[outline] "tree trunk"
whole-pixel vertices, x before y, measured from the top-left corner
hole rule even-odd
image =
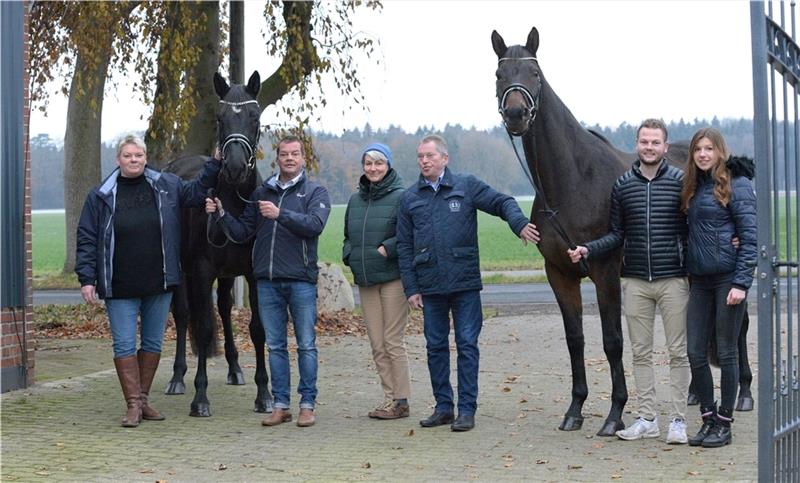
[[[108,49],[99,49],[96,65],[90,66],[82,55],[78,53],[74,72],[80,75],[73,74],[68,104],[67,125],[64,141],[64,192],[66,228],[66,259],[63,270],[64,274],[71,274],[75,267],[76,237],[77,224],[86,196],[91,188],[100,182],[101,176],[100,168],[101,126],[104,86],[111,53],[111,39],[109,35]]]
[[[244,33],[244,2],[241,0],[232,0],[229,2],[230,16],[230,75],[231,83],[242,84],[245,82],[245,74],[244,70],[245,58]]]
[[[210,155],[216,144],[216,118],[218,99],[213,87],[213,75],[219,67],[219,47],[220,41],[219,2],[201,2],[192,5],[198,10],[198,19],[201,14],[205,14],[206,20],[205,28],[200,28],[195,37],[195,44],[201,46],[200,56],[196,65],[187,74],[195,79],[195,96],[196,114],[192,117],[187,133],[185,146],[180,154],[184,156],[197,154]]]

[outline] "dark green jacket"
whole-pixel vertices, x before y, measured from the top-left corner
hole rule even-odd
[[[363,174],[359,183],[359,191],[351,196],[346,210],[343,255],[343,262],[350,267],[354,275],[355,283],[360,286],[370,286],[400,279],[396,245],[396,230],[397,210],[404,190],[401,178],[394,169],[390,169],[384,178],[378,184],[372,185]],[[383,244],[388,256],[384,257],[377,250]]]

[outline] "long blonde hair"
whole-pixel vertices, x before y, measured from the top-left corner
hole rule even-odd
[[[681,196],[681,207],[684,212],[688,211],[689,204],[696,192],[697,180],[700,170],[698,169],[694,160],[694,151],[701,140],[705,138],[710,141],[718,157],[716,165],[711,170],[711,174],[714,181],[714,197],[723,206],[727,206],[730,201],[732,192],[731,183],[731,176],[726,164],[730,154],[723,136],[719,131],[710,127],[699,129],[694,135],[689,146],[689,153]]]

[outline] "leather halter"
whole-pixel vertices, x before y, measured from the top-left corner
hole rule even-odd
[[[513,83],[506,88],[498,101],[498,111],[501,115],[504,125],[509,133],[516,136],[521,136],[528,130],[535,120],[538,109],[542,85],[541,80],[537,78],[538,82],[537,85],[536,96],[533,96],[528,88],[524,85],[520,83]],[[519,92],[523,97],[525,101],[524,109],[528,119],[524,126],[523,130],[518,132],[510,129],[506,120],[506,111],[505,104],[509,95],[514,92]],[[524,57],[516,58],[504,57],[499,59],[498,64],[507,61],[527,60],[538,61],[536,57]]]

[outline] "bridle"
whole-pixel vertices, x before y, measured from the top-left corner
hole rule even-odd
[[[228,147],[234,144],[239,144],[244,148],[247,158],[245,163],[246,173],[245,177],[249,177],[251,172],[255,169],[256,159],[256,154],[260,137],[261,131],[258,128],[255,140],[252,143],[248,137],[240,133],[231,133],[219,142],[220,146],[221,163],[224,165],[227,157],[226,155]],[[238,115],[241,111],[241,106],[249,104],[255,104],[260,111],[260,107],[257,100],[252,99],[247,101],[235,102],[221,100],[218,102],[224,105],[231,106],[233,112]],[[236,188],[235,192],[240,199],[246,203],[254,203],[242,197]]]
[[[529,131],[537,115],[542,87],[541,77],[537,77],[538,86],[535,97],[525,85],[518,83],[510,84],[504,91],[498,102],[498,110],[500,114],[516,156],[522,168],[533,188],[536,198],[541,200],[543,207],[540,211],[544,214],[562,240],[566,243],[571,250],[576,250],[576,245],[571,239],[557,217],[559,211],[551,209],[548,203],[537,170],[530,171],[527,164],[521,159],[514,141],[514,136],[521,137]],[[507,124],[505,103],[508,97],[513,92],[520,92],[528,106],[524,107],[529,118],[520,132],[512,131]],[[512,60],[530,60],[538,62],[537,57],[525,57],[513,58],[505,57],[499,59],[498,64]],[[583,257],[580,261],[580,267],[584,273],[588,273],[588,264]],[[536,137],[532,136],[534,143]]]
[[[226,154],[229,147],[234,144],[239,144],[244,148],[247,158],[245,165],[245,178],[248,178],[255,169],[256,161],[256,154],[261,132],[260,127],[257,132],[255,141],[251,142],[249,138],[245,135],[240,133],[231,133],[219,142],[220,148],[221,163],[224,166],[227,156]],[[226,246],[229,241],[238,244],[245,244],[249,239],[242,242],[238,242],[233,239],[224,224],[222,226],[222,231],[226,239],[222,244],[217,244],[212,241],[210,236],[212,225],[219,224],[219,218],[208,215],[207,219],[206,236],[208,244],[215,248],[222,248]],[[256,99],[246,100],[248,101],[235,102],[220,100],[219,103],[225,105],[230,106],[236,115],[242,112],[241,106],[251,104],[255,104],[258,108],[260,113],[260,107]],[[258,201],[251,201],[241,196],[237,187],[233,190],[241,201],[247,204],[256,204]],[[213,197],[213,190],[210,190],[209,197]]]
[[[521,136],[528,130],[535,120],[538,110],[539,102],[542,86],[540,78],[537,78],[538,84],[536,92],[536,96],[533,96],[528,88],[524,85],[520,83],[514,83],[508,86],[503,92],[498,102],[498,111],[501,115],[504,125],[509,133],[516,136]],[[512,131],[509,127],[506,121],[506,109],[505,104],[509,95],[514,92],[518,92],[523,96],[526,105],[524,108],[528,118],[521,132]],[[499,59],[498,64],[505,61],[522,60],[529,60],[538,61],[536,57],[527,57],[513,58],[505,57]]]

